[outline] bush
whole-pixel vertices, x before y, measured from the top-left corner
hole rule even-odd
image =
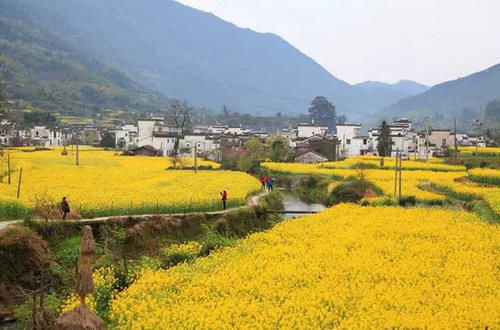
[[[398,201],[399,205],[404,207],[407,206],[415,205],[417,201],[415,196],[403,196],[398,199]]]
[[[237,237],[244,237],[249,233],[270,228],[272,224],[268,219],[266,210],[260,206],[255,206],[253,207],[247,207],[229,212],[216,221],[214,228],[217,233],[223,235]]]
[[[226,247],[235,245],[236,240],[208,231],[207,237],[203,244],[199,253],[200,257],[208,256],[212,251],[220,249]]]
[[[17,201],[2,201],[0,204],[0,218],[14,220],[31,218],[33,215],[33,210],[27,207],[21,203]]]
[[[294,191],[301,200],[307,203],[313,203],[328,204],[328,186],[329,180],[319,176],[312,175],[301,179],[299,183],[294,187]]]
[[[262,196],[259,200],[259,205],[268,210],[284,210],[283,199],[279,191],[274,191],[264,196]]]
[[[41,237],[31,230],[23,226],[9,226],[0,231],[0,282],[8,283],[10,287],[17,285],[29,289],[34,290],[38,289],[38,282],[42,271],[48,269],[52,261],[52,256],[47,243]]]
[[[376,164],[368,163],[359,162],[354,164],[351,167],[351,169],[377,169],[380,167]]]
[[[23,223],[23,225],[30,228],[35,231],[45,239],[51,242],[58,242],[65,239],[80,235],[81,229],[83,225],[80,223],[72,221],[63,221],[63,220],[44,222],[46,221],[34,221],[30,219],[26,219]]]
[[[81,242],[81,236],[77,236],[70,238],[66,239],[57,244],[52,250],[55,259],[58,263],[62,263],[66,266],[76,266],[78,261]]]
[[[344,183],[338,186],[333,189],[330,195],[330,205],[335,205],[335,204],[351,202],[354,203],[358,203],[364,196],[364,192],[371,186],[368,182],[360,180],[355,180]]]

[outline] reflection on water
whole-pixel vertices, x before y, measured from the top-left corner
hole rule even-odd
[[[294,211],[320,211],[326,208],[321,204],[309,204],[302,201],[295,196],[290,193],[285,191],[281,191],[283,198],[283,202],[285,210]],[[297,214],[285,213],[284,216],[285,219],[295,218],[298,217],[306,215],[304,214]]]

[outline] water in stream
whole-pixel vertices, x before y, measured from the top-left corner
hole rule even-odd
[[[326,208],[323,204],[309,204],[302,201],[291,193],[285,191],[281,191],[285,211],[298,211],[315,212],[320,211]],[[295,218],[298,217],[303,216],[306,214],[301,214],[285,213],[284,216],[285,219]]]

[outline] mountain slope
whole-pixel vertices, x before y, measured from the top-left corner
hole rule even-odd
[[[403,99],[392,105],[387,107],[382,110],[382,115],[386,116],[400,116],[407,117],[418,120],[422,120],[424,116],[430,116],[435,122],[445,124],[449,128],[454,118],[459,118],[459,126],[466,127],[473,118],[481,119],[483,110],[486,104],[493,99],[500,99],[500,63],[487,69],[456,80],[443,83],[432,87],[424,93]]]
[[[52,27],[25,9],[16,1],[2,0],[0,4],[0,72],[4,79],[9,98],[14,101],[12,107],[22,110],[26,108],[35,108],[79,116],[92,116],[108,108],[142,112],[155,112],[166,107],[168,100],[158,93],[148,91],[116,68],[105,64],[95,58],[90,54],[70,43],[51,32]],[[65,29],[66,34],[71,30]]]
[[[367,81],[353,85],[357,88],[376,90],[383,91],[391,91],[395,93],[400,93],[396,96],[397,100],[413,95],[419,94],[424,92],[429,89],[429,87],[414,81],[408,80],[401,80],[396,83],[391,84],[375,81]]]
[[[235,111],[257,114],[273,114],[279,112],[286,114],[304,113],[315,96],[324,95],[337,106],[338,111],[352,118],[381,108],[400,99],[403,95],[390,91],[380,92],[356,88],[333,76],[317,63],[276,35],[257,33],[248,29],[241,29],[212,15],[169,0],[150,0],[146,2],[130,0],[0,0],[5,3],[14,3],[26,13],[26,17],[32,16],[44,22],[54,35],[109,65],[118,67],[135,80],[170,97],[189,100],[196,105],[220,109],[224,105]]]

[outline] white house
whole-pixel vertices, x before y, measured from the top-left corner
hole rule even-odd
[[[138,120],[137,146],[139,147],[149,145],[160,151],[163,156],[170,156],[174,151],[176,142],[181,134],[181,129],[180,129],[173,125],[165,125],[162,118],[155,118],[151,119]]]
[[[231,135],[243,135],[248,133],[248,130],[243,129],[240,127],[228,127],[224,132],[224,134]]]
[[[186,135],[179,140],[179,146],[180,150],[185,150],[188,154],[192,154],[195,146],[198,154],[208,154],[216,152],[219,148],[219,142],[204,135],[193,134],[191,135]]]
[[[353,147],[352,143],[354,138],[359,136],[361,128],[360,124],[347,123],[343,124],[337,124],[337,131],[336,136],[340,143],[340,152],[344,157],[348,157],[352,155],[360,155],[360,150],[355,148],[358,144]]]
[[[307,124],[303,123],[305,124],[299,124],[297,127],[297,137],[300,138],[308,138],[314,136],[324,136],[328,130],[328,126],[323,126],[312,124]]]
[[[121,148],[127,150],[131,146],[136,145],[138,141],[138,127],[133,125],[125,125],[120,128],[122,129],[114,130],[110,131],[110,133],[114,134],[115,138],[115,143],[116,147]]]
[[[57,146],[61,146],[70,142],[71,138],[71,134],[68,132],[63,132],[62,130],[55,128],[52,129],[45,126],[34,126],[34,128],[30,130],[31,139],[31,143],[47,147]]]
[[[350,147],[348,150],[349,152],[349,156],[352,156],[365,155],[368,153],[370,145],[369,138],[368,136],[356,136],[352,138]]]
[[[208,127],[208,131],[210,134],[214,134],[219,135],[224,134],[229,127],[226,125],[213,125]]]

